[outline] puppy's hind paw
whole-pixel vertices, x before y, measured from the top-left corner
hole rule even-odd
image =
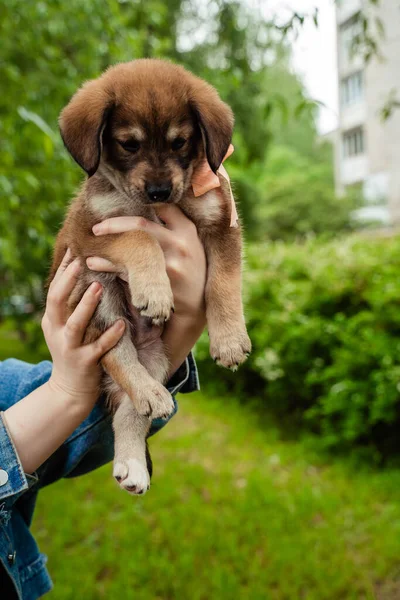
[[[146,466],[141,461],[136,458],[132,458],[125,460],[119,460],[116,457],[114,464],[113,475],[121,488],[122,489],[133,495],[143,495],[150,489],[150,477]]]
[[[211,341],[210,352],[213,359],[217,364],[233,371],[236,371],[240,365],[246,361],[251,351],[251,342],[246,332],[244,332],[236,337],[231,336],[218,339],[218,338]]]
[[[149,385],[143,386],[137,389],[135,405],[139,413],[152,419],[159,418],[166,419],[174,412],[175,408],[174,400],[168,390],[160,383],[154,380],[150,380]]]

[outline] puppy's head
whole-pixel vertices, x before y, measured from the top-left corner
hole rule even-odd
[[[129,198],[148,204],[163,202],[178,203],[190,185],[194,168],[206,157],[214,173],[221,164],[231,141],[233,125],[232,110],[222,102],[214,88],[181,67],[161,60],[142,59],[112,67],[98,79],[87,82],[73,97],[60,116],[60,128],[65,145],[75,160],[90,177],[97,172],[106,177],[115,187]]]

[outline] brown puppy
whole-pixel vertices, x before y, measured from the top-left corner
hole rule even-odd
[[[114,415],[115,448],[114,475],[122,487],[135,494],[143,493],[149,488],[150,477],[146,461],[146,439],[152,418],[169,416],[174,408],[172,398],[164,386],[168,371],[168,361],[161,342],[162,324],[168,319],[173,308],[173,297],[161,248],[153,237],[142,231],[96,237],[92,231],[93,225],[109,217],[135,215],[159,222],[154,209],[160,202],[176,203],[195,224],[206,251],[208,266],[206,301],[211,356],[222,366],[234,368],[244,361],[251,348],[244,321],[241,297],[241,229],[230,227],[231,206],[229,188],[221,176],[221,191],[211,191],[198,198],[194,197],[191,185],[193,174],[206,157],[212,170],[217,171],[230,145],[233,127],[233,116],[229,107],[221,101],[214,88],[180,67],[160,60],[143,59],[111,67],[98,79],[85,83],[62,112],[60,118],[61,133],[67,149],[88,175],[77,198],[72,202],[62,229],[57,238],[51,274],[52,279],[67,248],[84,263],[89,255],[106,258],[128,273],[129,281],[126,285],[114,274],[93,273],[86,268],[70,300],[71,312],[91,282],[98,279],[104,286],[102,299],[87,331],[86,341],[96,338],[117,319],[123,317],[127,324],[125,333],[118,345],[103,357],[104,383]]]

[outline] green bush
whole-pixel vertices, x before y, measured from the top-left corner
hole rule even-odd
[[[260,239],[266,239],[291,241],[315,235],[331,236],[354,229],[351,214],[361,204],[361,194],[350,193],[340,198],[335,195],[332,150],[330,145],[321,143],[315,146],[313,156],[299,153],[296,149],[277,145],[271,148],[263,169],[258,172],[256,202],[253,219],[257,222],[256,233]]]
[[[160,57],[180,63],[216,86],[223,99],[232,105],[235,116],[234,154],[227,163],[241,201],[241,216],[254,237],[258,226],[263,231],[257,207],[265,198],[260,192],[264,173],[273,166],[268,164],[268,151],[273,141],[313,160],[317,133],[315,125],[316,104],[308,100],[302,81],[291,69],[289,46],[273,24],[245,1],[227,0],[204,2],[205,8],[200,12],[190,0],[131,2],[124,0],[87,0],[24,2],[20,0],[3,0],[0,5],[0,80],[5,93],[0,95],[0,319],[14,317],[14,327],[31,342],[35,333],[32,315],[42,312],[43,284],[48,273],[54,237],[61,224],[66,207],[83,174],[65,150],[58,130],[57,119],[60,112],[82,81],[98,76],[110,64],[142,57]],[[333,177],[318,186],[322,202],[332,197]],[[25,313],[18,309],[22,303],[29,304],[31,312]],[[330,158],[325,156],[325,165],[329,170]],[[321,192],[321,187],[326,184],[330,190]],[[293,163],[293,156],[288,154],[288,163]],[[194,27],[201,37],[192,34]]]
[[[197,355],[202,383],[207,387],[213,385],[214,391],[233,393],[244,399],[259,397],[269,407],[279,413],[299,416],[302,423],[321,434],[320,438],[325,447],[347,449],[357,445],[367,448],[376,456],[399,454],[400,397],[400,238],[382,239],[363,238],[356,235],[326,243],[316,240],[301,244],[268,243],[250,247],[248,253],[245,292],[245,300],[248,326],[254,349],[251,357],[237,374],[220,371],[209,361],[206,337],[198,345]]]

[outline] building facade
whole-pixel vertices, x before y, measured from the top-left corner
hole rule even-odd
[[[362,185],[366,205],[363,216],[396,225],[400,224],[400,109],[395,109],[388,120],[382,121],[382,110],[391,94],[396,94],[400,99],[400,0],[380,0],[377,6],[372,6],[370,0],[338,0],[336,12],[337,23],[339,95],[339,125],[335,140],[336,176],[337,191],[342,194],[348,186]],[[361,32],[362,24],[360,18],[361,11],[368,11],[370,27],[376,26],[375,18],[379,17],[384,27],[384,37],[379,43],[379,49],[382,59],[374,58],[366,64],[361,55],[354,52],[354,40]]]

